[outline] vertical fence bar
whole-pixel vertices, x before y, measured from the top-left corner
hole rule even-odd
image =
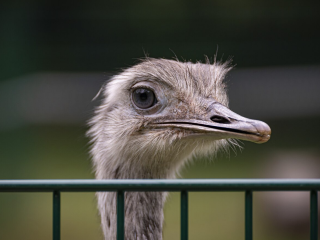
[[[245,194],[245,240],[252,240],[253,238],[253,234],[252,217],[252,191],[246,191]]]
[[[53,240],[60,240],[60,192],[58,191],[54,191],[53,194]]]
[[[124,192],[122,191],[118,191],[117,194],[117,240],[124,240],[125,234],[124,228],[125,222],[124,205]]]
[[[181,191],[181,240],[188,240],[188,192],[186,191]]]
[[[318,238],[318,195],[317,191],[313,190],[311,191],[310,192],[310,239],[313,240],[317,240]]]

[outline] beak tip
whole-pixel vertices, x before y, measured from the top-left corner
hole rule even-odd
[[[271,138],[270,134],[265,134],[267,135],[262,135],[258,140],[258,141],[254,142],[260,144],[267,142],[268,140],[269,142],[270,137]]]
[[[255,123],[253,124],[257,131],[260,137],[256,143],[264,143],[268,141],[270,139],[271,135],[271,129],[268,124],[264,123],[266,122],[259,121],[255,121]]]

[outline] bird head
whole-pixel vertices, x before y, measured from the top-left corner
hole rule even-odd
[[[227,63],[198,63],[180,62],[171,60],[147,58],[138,64],[113,77],[102,89],[103,97],[102,104],[97,108],[96,113],[90,123],[91,127],[88,133],[93,142],[92,153],[94,162],[97,170],[103,164],[104,168],[112,167],[115,163],[106,159],[115,159],[139,171],[135,166],[140,166],[146,172],[162,172],[173,168],[178,169],[184,160],[195,154],[213,154],[220,148],[227,145],[227,139],[239,139],[259,143],[263,143],[269,140],[271,131],[268,125],[263,122],[242,117],[228,108],[228,100],[226,92],[226,87],[223,81],[230,68]]]

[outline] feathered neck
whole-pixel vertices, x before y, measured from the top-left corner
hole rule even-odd
[[[125,239],[130,240],[162,240],[162,230],[164,218],[163,209],[167,193],[163,192],[125,192]],[[143,179],[164,178],[168,178],[168,175],[155,174],[155,169],[142,168],[138,171],[137,166],[123,165],[121,160],[109,159],[108,160],[110,168],[105,169],[104,173],[100,172],[97,176],[98,179]],[[97,194],[99,211],[101,215],[102,227],[104,234],[106,240],[115,240],[116,238],[117,225],[116,204],[116,192],[98,192]],[[173,176],[175,174],[169,174]]]

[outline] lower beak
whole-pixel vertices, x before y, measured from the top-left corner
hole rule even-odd
[[[265,123],[261,121],[249,119],[241,116],[235,113],[226,107],[218,103],[214,103],[209,111],[207,116],[203,117],[203,116],[188,120],[184,119],[176,119],[167,121],[163,121],[156,123],[157,128],[162,126],[184,129],[190,130],[195,133],[200,134],[208,135],[218,139],[234,138],[253,142],[258,143],[262,143],[266,142],[270,139],[271,131],[270,127]]]

